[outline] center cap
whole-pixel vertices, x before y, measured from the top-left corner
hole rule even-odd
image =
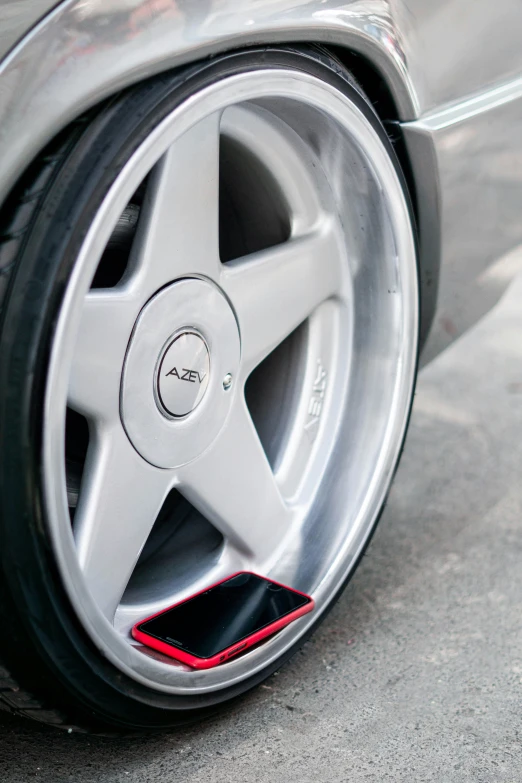
[[[175,335],[164,350],[159,364],[156,381],[157,394],[160,410],[166,415],[172,417],[180,417],[185,416],[194,410],[203,398],[207,389],[210,373],[210,359],[207,344],[201,336],[193,331],[183,331]]]
[[[151,464],[161,468],[175,469],[199,457],[212,443],[224,427],[239,385],[230,383],[227,379],[238,378],[241,354],[237,320],[228,300],[218,286],[209,281],[196,278],[183,278],[164,287],[145,304],[137,318],[126,353],[121,380],[120,413],[125,432],[138,453]]]

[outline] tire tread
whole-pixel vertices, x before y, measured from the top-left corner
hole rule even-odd
[[[10,195],[8,201],[1,212],[0,233],[0,320],[14,270],[23,251],[25,240],[33,224],[33,220],[51,187],[57,173],[86,123],[86,119],[82,117],[71,124],[54,139],[49,146],[27,169]],[[36,698],[28,691],[23,689],[12,676],[0,651],[0,711],[14,716],[32,719],[42,723],[76,731],[83,731],[80,727],[74,726],[60,710],[53,708]],[[0,600],[0,619],[4,628],[8,619],[5,615],[3,604]]]

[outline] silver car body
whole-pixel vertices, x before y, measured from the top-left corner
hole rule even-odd
[[[227,50],[263,43],[320,42],[357,54],[374,68],[389,90],[403,134],[417,196],[423,295],[423,319],[426,327],[432,319],[431,305],[441,269],[438,309],[423,359],[428,360],[478,319],[495,302],[521,264],[522,144],[522,51],[520,45],[522,5],[518,0],[343,0],[64,0],[0,0],[0,198],[4,196],[30,160],[65,123],[112,92],[166,69]]]

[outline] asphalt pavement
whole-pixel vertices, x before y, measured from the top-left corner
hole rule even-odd
[[[161,736],[116,740],[62,733],[12,721],[0,721],[0,781],[23,783],[35,779],[57,783],[175,783],[332,783],[430,781],[441,783],[521,783],[522,773],[522,278],[516,279],[494,310],[422,371],[403,460],[377,533],[352,583],[321,628],[289,664],[225,715],[192,729]]]

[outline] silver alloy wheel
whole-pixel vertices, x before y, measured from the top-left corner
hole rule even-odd
[[[290,648],[328,604],[350,572],[373,527],[389,487],[407,424],[416,364],[418,304],[415,252],[409,211],[396,170],[376,131],[361,111],[336,89],[309,75],[281,68],[226,77],[187,100],[162,122],[128,162],[107,195],[88,234],[70,280],[56,328],[47,383],[44,438],[44,482],[50,533],[62,578],[77,616],[98,648],[123,672],[153,689],[184,695],[223,689],[254,674]],[[262,645],[216,669],[196,672],[134,643],[129,634],[133,622],[243,568],[264,574],[313,595],[318,608]],[[262,166],[274,188],[273,197],[285,213],[290,231],[286,241],[224,264],[219,260],[219,139],[231,139]],[[132,573],[162,506],[172,489],[184,496],[205,519],[220,543],[203,557],[188,555],[176,569],[160,561],[137,582]],[[186,415],[167,418],[156,402],[158,367],[177,333],[198,334],[208,348],[210,372],[206,393]],[[110,289],[89,289],[100,258],[122,212],[150,171],[150,176],[129,267],[121,283]],[[66,404],[88,419],[91,434],[73,532],[67,504],[64,440]],[[257,395],[245,397],[245,388],[257,367],[266,367],[260,415],[253,414]],[[262,364],[287,337],[292,343],[284,361]],[[289,392],[270,399],[271,386]],[[148,424],[158,435],[148,441]]]

